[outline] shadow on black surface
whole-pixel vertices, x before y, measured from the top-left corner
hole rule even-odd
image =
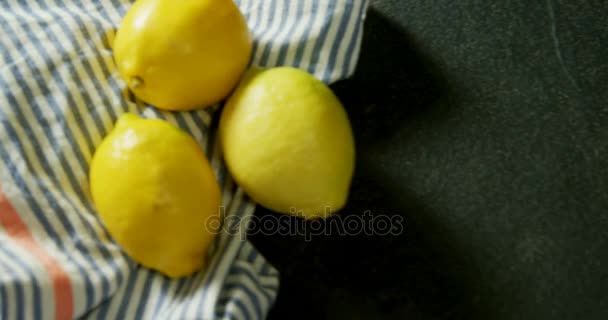
[[[377,164],[367,163],[360,158],[380,139],[387,139],[399,126],[406,126],[409,118],[439,112],[430,109],[446,88],[429,61],[425,61],[412,45],[412,41],[403,32],[372,10],[368,14],[359,66],[353,78],[331,86],[346,106],[352,122],[358,151],[357,167],[348,204],[338,216],[328,219],[340,219],[369,212],[374,216],[403,216],[405,225],[403,231],[397,235],[315,235],[307,242],[304,234],[294,235],[264,234],[254,229],[249,237],[255,245],[281,273],[281,290],[269,319],[451,319],[470,318],[470,282],[466,272],[473,266],[467,266],[457,245],[441,227],[440,223],[428,220],[428,208],[387,182],[391,180],[377,169]],[[261,218],[276,218],[276,214],[258,206],[256,215]]]
[[[355,75],[349,79],[336,83],[331,86],[343,103],[349,114],[353,127],[357,145],[373,144],[379,139],[388,139],[397,128],[407,126],[408,119],[430,113],[437,114],[431,107],[443,94],[446,89],[446,83],[433,63],[415,49],[415,41],[396,25],[387,20],[371,8],[367,16],[360,58]]]

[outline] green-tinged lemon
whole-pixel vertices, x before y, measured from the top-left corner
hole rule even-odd
[[[282,213],[301,214],[307,218],[325,217],[343,207],[346,201],[354,169],[355,150],[352,131],[346,112],[337,98],[327,86],[306,72],[293,68],[281,67],[265,70],[253,69],[248,72],[228,101],[221,115],[220,128],[221,145],[227,165],[236,182],[256,201],[266,207]]]

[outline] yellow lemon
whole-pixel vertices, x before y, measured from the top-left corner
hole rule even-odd
[[[306,72],[294,68],[282,67],[265,70],[253,69],[247,73],[233,95],[229,98],[221,116],[219,129],[224,158],[231,173],[239,184],[255,201],[268,208],[282,213],[301,214],[306,218],[324,217],[342,208],[346,201],[354,169],[354,143],[351,127],[343,106],[327,86]]]
[[[120,74],[134,94],[141,99],[159,108],[169,110],[188,110],[212,105],[225,98],[237,84],[248,63],[252,48],[252,42],[245,19],[233,0],[192,0],[184,1],[162,0],[137,0],[124,17],[118,30],[114,42],[114,56]]]
[[[119,117],[115,127],[102,142],[94,154],[90,168],[90,184],[92,197],[98,212],[108,231],[127,254],[142,265],[159,271],[171,277],[187,276],[203,267],[206,252],[218,230],[220,195],[220,189],[204,153],[196,142],[185,132],[163,120],[141,119],[131,113]]]

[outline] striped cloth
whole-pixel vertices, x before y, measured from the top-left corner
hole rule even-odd
[[[0,6],[0,319],[263,319],[272,305],[278,290],[278,273],[246,240],[246,224],[233,233],[220,233],[209,252],[211,263],[207,269],[188,278],[172,280],[138,265],[128,258],[112,240],[96,215],[88,193],[87,170],[92,153],[120,114],[129,111],[146,117],[166,119],[190,133],[205,151],[223,190],[223,202],[228,217],[250,217],[256,207],[230,179],[222,162],[215,136],[217,108],[180,113],[162,112],[137,100],[126,91],[113,62],[111,46],[116,28],[131,2],[119,0],[1,0]],[[349,76],[355,70],[367,0],[239,0],[238,4],[246,16],[255,39],[253,64],[263,66],[292,65],[309,71],[324,81],[331,82]]]

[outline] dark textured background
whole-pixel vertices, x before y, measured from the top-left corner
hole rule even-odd
[[[556,0],[525,1],[449,0],[373,0],[367,19],[359,69],[353,79],[334,85],[351,118],[358,148],[357,168],[348,206],[340,213],[341,218],[371,210],[372,214],[399,215],[405,219],[405,228],[399,236],[317,236],[307,243],[303,236],[251,235],[253,242],[281,272],[281,291],[269,319],[608,319],[608,1]],[[256,214],[262,218],[276,215],[260,207]]]

